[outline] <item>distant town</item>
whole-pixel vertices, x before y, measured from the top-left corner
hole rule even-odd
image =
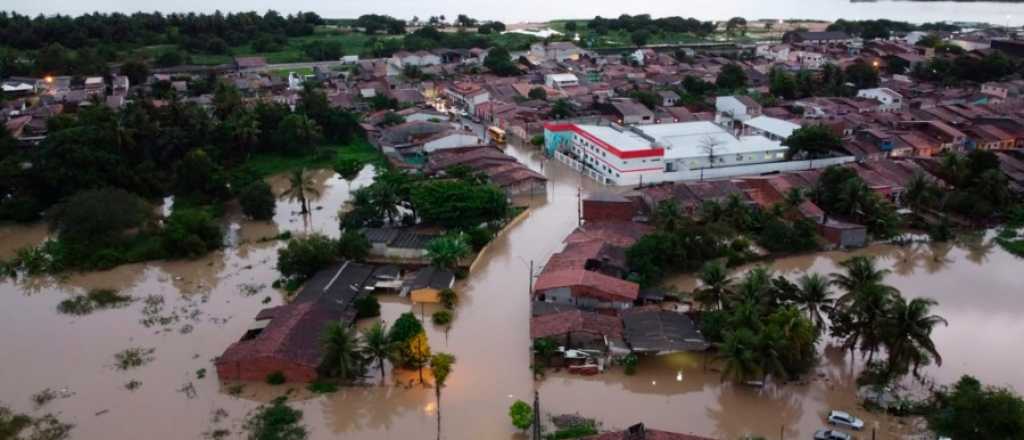
[[[514,24],[458,17],[325,19],[312,12],[285,16],[272,12],[203,15],[146,13],[35,17],[0,12],[0,228],[6,228],[0,270],[12,297],[33,279],[124,270],[141,273],[166,261],[196,264],[226,254],[259,279],[227,287],[237,304],[225,307],[209,345],[178,364],[200,365],[180,394],[235,408],[236,424],[217,412],[203,434],[208,438],[362,438],[361,431],[312,426],[298,407],[348,387],[422,393],[438,439],[493,438],[677,439],[754,438],[1016,438],[1024,437],[1024,402],[1013,388],[993,388],[966,374],[956,383],[935,384],[922,370],[944,364],[931,330],[951,325],[938,301],[893,287],[891,263],[862,250],[955,242],[961,235],[979,235],[1019,264],[1024,249],[1024,30],[996,24],[729,19],[718,22],[644,15]],[[753,434],[743,422],[681,430],[653,423],[638,409],[623,427],[563,406],[551,411],[539,390],[551,374],[571,384],[595,375],[628,384],[672,359],[676,383],[694,375],[752,393],[812,386],[838,393],[821,369],[829,349],[857,371],[855,382],[807,421],[766,421]],[[174,284],[168,297],[92,285],[58,302],[55,314],[98,320],[103,310],[139,305],[145,319],[124,321],[124,332],[150,333],[153,326],[184,340],[203,320],[175,328],[187,313],[161,315],[163,304],[187,293],[179,275],[150,282]],[[0,402],[1,430],[18,439],[119,435],[76,412],[70,422],[46,404],[85,397],[47,389],[24,402]],[[455,409],[473,401],[459,375],[495,382],[506,369],[523,373],[522,389],[487,392],[516,399],[483,405],[478,418],[501,420],[474,431]],[[835,251],[833,272],[781,273],[768,267],[781,258]],[[481,350],[457,333],[464,321],[473,334],[522,356],[484,371]],[[164,349],[128,348],[114,356],[118,372],[144,367]],[[507,334],[488,327],[483,310],[502,311],[512,321]],[[125,384],[138,397],[159,384]],[[693,287],[680,289],[673,278],[692,276]],[[423,421],[414,417],[402,429],[421,429]],[[388,400],[368,393],[345,399]],[[529,270],[515,283],[500,277]]]

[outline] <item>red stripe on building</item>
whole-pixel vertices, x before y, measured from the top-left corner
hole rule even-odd
[[[618,157],[622,159],[627,159],[653,157],[662,157],[664,154],[664,149],[660,147],[656,147],[646,150],[624,151],[617,148],[611,145],[583,130],[574,124],[566,124],[548,123],[543,127],[549,131],[558,132],[571,131],[583,137]]]

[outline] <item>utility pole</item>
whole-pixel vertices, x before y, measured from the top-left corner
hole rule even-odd
[[[533,406],[533,412],[532,435],[532,440],[541,440],[540,412],[539,399],[539,392],[535,389],[535,396]]]
[[[534,275],[534,260],[531,259],[529,265],[530,269],[529,276],[529,291],[532,295],[533,290],[532,285],[533,285]]]
[[[577,196],[578,226],[582,226],[582,206],[581,189],[581,185],[578,185],[577,190]]]

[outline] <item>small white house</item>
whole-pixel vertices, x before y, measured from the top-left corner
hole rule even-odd
[[[357,55],[347,55],[340,58],[340,62],[344,65],[353,65],[358,63],[359,61],[359,56]]]
[[[579,81],[577,75],[566,73],[560,73],[558,74],[549,74],[545,76],[545,84],[549,87],[561,89],[568,87],[579,86]]]
[[[881,103],[879,110],[885,112],[896,112],[901,110],[903,106],[903,98],[901,94],[891,89],[882,87],[882,88],[863,89],[858,91],[857,98],[873,99]]]
[[[720,119],[728,119],[741,122],[761,115],[762,107],[751,98],[747,96],[721,96],[716,98],[716,112]]]

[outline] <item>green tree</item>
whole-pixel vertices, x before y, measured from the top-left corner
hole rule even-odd
[[[323,135],[321,127],[313,119],[301,114],[290,114],[281,121],[276,131],[277,141],[280,145],[284,145],[289,146],[286,151],[304,151],[321,141]]]
[[[455,269],[461,260],[471,254],[471,249],[465,240],[462,234],[448,234],[432,240],[426,245],[427,256],[435,267],[451,270]]]
[[[540,100],[547,100],[547,94],[546,90],[542,87],[535,87],[530,89],[527,96],[531,99]]]
[[[276,198],[269,184],[261,180],[259,180],[245,187],[239,195],[239,200],[243,213],[250,218],[257,220],[268,220],[272,218],[275,212],[276,206]]]
[[[353,158],[345,158],[335,163],[334,168],[335,172],[337,172],[341,178],[349,182],[355,179],[365,166],[365,165],[361,160]]]
[[[788,147],[787,156],[791,158],[796,157],[802,157],[813,158],[826,156],[833,152],[841,151],[842,147],[842,140],[832,129],[824,125],[819,124],[797,129],[782,143]]]
[[[363,360],[360,354],[358,340],[355,333],[339,321],[332,321],[325,326],[321,340],[323,351],[323,370],[329,376],[338,378],[344,381],[350,381],[356,379],[361,373]]]
[[[552,106],[548,116],[554,119],[565,119],[570,118],[576,113],[572,105],[568,100],[562,98],[555,101]]]
[[[305,215],[310,212],[309,208],[308,199],[311,198],[315,199],[319,197],[320,193],[312,179],[312,175],[304,169],[293,169],[289,175],[289,188],[281,194],[281,197],[285,197],[291,200],[298,200],[300,205],[300,214]]]
[[[149,69],[147,64],[143,61],[134,59],[124,62],[121,66],[120,71],[121,75],[128,77],[130,85],[140,85],[145,84],[149,74]]]
[[[378,322],[372,326],[362,330],[362,350],[364,355],[369,361],[377,364],[381,375],[382,383],[385,378],[385,361],[394,359],[397,351],[397,347],[394,341],[389,338],[388,334],[388,330],[385,324]]]
[[[518,400],[510,406],[509,415],[514,426],[521,431],[524,431],[528,429],[532,426],[534,417],[533,410],[531,406],[522,400]]]
[[[964,376],[948,391],[942,391],[936,394],[936,408],[929,412],[928,419],[930,428],[939,434],[956,439],[1010,439],[1024,437],[1024,399],[1009,389],[983,386],[978,380],[970,376]]]
[[[720,90],[732,91],[746,87],[748,79],[746,72],[739,65],[730,63],[722,67],[716,78],[716,85]]]
[[[721,310],[726,303],[730,301],[733,294],[733,279],[729,277],[728,270],[721,261],[712,261],[705,264],[698,277],[703,285],[694,292],[695,300],[701,304],[701,309],[710,311]]]
[[[120,189],[99,189],[79,192],[63,203],[55,207],[50,216],[50,228],[56,231],[60,240],[78,244],[99,244],[111,241],[120,241],[129,230],[140,227],[151,217],[150,208],[140,197]]]
[[[860,89],[878,87],[880,80],[879,73],[877,68],[862,61],[858,61],[848,66],[845,70],[846,79],[853,84],[856,89]]]
[[[364,261],[370,254],[371,244],[364,233],[358,230],[346,229],[337,242],[338,254],[341,258],[356,261]]]
[[[435,380],[435,390],[437,417],[437,439],[440,440],[441,436],[441,406],[440,402],[442,389],[445,385],[448,377],[451,373],[456,360],[455,356],[448,353],[440,352],[433,355],[430,360],[430,367]]]
[[[479,184],[462,180],[428,180],[412,187],[410,195],[411,201],[422,221],[427,224],[437,225],[447,228],[471,228],[490,222],[503,219],[508,212],[508,199],[502,190],[490,184]]]
[[[752,331],[746,328],[742,328],[726,333],[724,341],[718,356],[719,360],[725,362],[722,371],[722,381],[731,380],[740,383],[747,382],[761,373],[757,351],[758,339]]]
[[[214,114],[222,120],[226,120],[231,115],[235,112],[243,108],[241,94],[237,87],[230,83],[222,81],[218,83],[214,93],[213,100]]]
[[[801,277],[798,281],[799,289],[797,298],[795,302],[814,324],[816,329],[820,332],[824,329],[826,324],[824,316],[829,314],[832,310],[834,305],[834,300],[831,293],[829,280],[824,276],[817,273],[811,273]]]
[[[333,263],[337,260],[337,245],[334,240],[319,234],[312,234],[308,236],[290,239],[286,246],[278,250],[278,256],[277,269],[284,277],[298,279],[307,279],[317,272]]]
[[[490,49],[484,60],[484,66],[495,74],[501,76],[515,76],[521,73],[519,69],[512,60],[508,49],[501,46],[497,46]]]
[[[177,166],[175,186],[177,195],[197,198],[204,201],[218,200],[227,196],[226,178],[222,168],[202,149],[194,149],[187,154]]]
[[[301,425],[302,412],[287,406],[285,396],[274,399],[270,404],[261,405],[245,421],[243,428],[247,433],[247,440],[305,440],[308,434],[305,427]]]
[[[161,241],[165,254],[174,257],[196,258],[222,246],[223,240],[223,234],[220,226],[216,219],[207,210],[192,208],[175,208],[170,216],[166,219],[164,228],[161,234]]]
[[[651,35],[650,31],[643,29],[638,30],[634,31],[630,34],[630,39],[633,44],[637,47],[641,47],[646,45],[650,39]]]
[[[939,324],[948,325],[947,321],[940,316],[931,314],[931,308],[937,304],[934,300],[923,298],[915,298],[908,301],[898,295],[892,301],[886,317],[882,323],[883,343],[888,354],[888,368],[892,374],[905,374],[909,368],[917,378],[919,367],[929,365],[933,359],[940,367],[943,361],[931,337],[932,330]]]
[[[440,304],[448,310],[452,310],[458,301],[458,296],[454,289],[448,288],[444,288],[439,293]]]

